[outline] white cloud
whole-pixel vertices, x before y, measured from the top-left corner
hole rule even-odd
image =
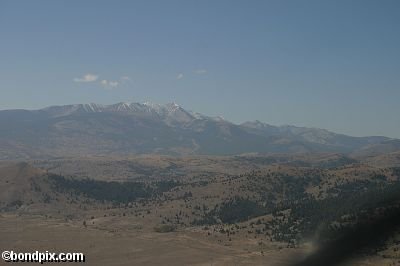
[[[109,86],[115,88],[119,86],[119,82],[117,81],[109,81]]]
[[[98,75],[88,73],[83,76],[79,78],[74,78],[73,81],[76,82],[93,82],[97,80],[98,79]]]
[[[205,69],[196,69],[198,70],[194,70],[193,72],[198,75],[202,75],[207,73],[207,70]]]
[[[129,85],[133,84],[133,83],[132,79],[128,76],[124,76],[120,77],[120,78],[118,82],[119,82],[119,85]]]
[[[180,73],[178,74],[176,79],[179,80],[183,78],[184,77],[183,73]]]
[[[107,80],[104,79],[100,81],[100,83],[103,87],[108,88],[115,88],[119,86],[121,84],[117,81],[115,81]]]
[[[99,80],[99,76],[97,75],[88,73],[88,74],[83,75],[82,77],[76,78],[73,79],[74,82],[93,82],[98,81],[98,85],[99,84],[105,88],[111,89],[119,87],[121,85],[130,83],[133,80],[128,76],[123,76],[121,77],[117,80],[111,80],[105,79]]]

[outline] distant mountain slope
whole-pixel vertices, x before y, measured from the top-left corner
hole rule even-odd
[[[390,140],[389,138],[380,136],[366,137],[354,137],[331,132],[324,129],[290,126],[290,125],[278,127],[263,123],[259,121],[252,122],[246,122],[241,125],[251,133],[263,136],[281,136],[282,138],[295,139],[299,141],[319,144],[338,148],[342,151],[349,152],[359,149],[367,145],[369,146],[379,144]]]
[[[293,152],[334,152],[353,153],[361,150],[371,152],[386,150],[395,150],[399,148],[396,142],[386,137],[352,137],[334,133],[321,129],[307,128],[288,126],[277,127],[256,121],[237,125],[223,119],[210,117],[186,110],[174,103],[163,105],[151,103],[119,103],[114,105],[83,104],[60,106],[54,106],[32,111],[24,110],[10,110],[0,111],[0,159],[33,158],[84,155],[116,155],[154,153],[176,155],[197,154],[221,155],[246,153]],[[396,145],[390,146],[391,141]]]

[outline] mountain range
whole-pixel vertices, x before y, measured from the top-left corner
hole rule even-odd
[[[380,136],[362,137],[354,137],[335,133],[322,129],[291,126],[274,126],[258,121],[236,124],[219,117],[212,117],[189,111],[174,103],[164,104],[147,103],[119,103],[111,105],[89,104],[80,104],[60,106],[53,106],[37,110],[0,110],[0,159],[12,159],[43,158],[69,156],[151,154],[186,155],[194,154],[215,155],[233,155],[247,153],[283,153],[332,152],[361,155],[377,155],[400,150],[400,140]]]

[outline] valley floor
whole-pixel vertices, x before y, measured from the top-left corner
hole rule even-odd
[[[246,156],[236,157],[191,157],[181,158],[159,157],[145,157],[118,159],[91,158],[10,163],[0,164],[0,251],[31,252],[79,252],[86,255],[85,265],[166,265],[177,266],[184,265],[207,266],[254,265],[293,266],[315,250],[309,241],[331,240],[352,222],[368,220],[375,217],[376,212],[384,216],[385,210],[400,209],[400,167],[379,168],[362,162],[355,162],[336,154],[323,156],[319,154],[314,156],[290,157],[281,156],[269,157]],[[390,238],[377,245],[374,250],[359,250],[357,260],[348,261],[346,265],[370,266],[375,265],[400,265],[400,233],[394,229]],[[0,265],[8,265],[0,259]]]
[[[86,257],[86,265],[215,265],[284,265],[289,262],[291,257],[296,257],[300,251],[276,250],[272,249],[262,255],[258,252],[245,250],[246,240],[242,248],[235,246],[226,246],[205,240],[200,234],[189,230],[167,233],[158,233],[150,230],[136,229],[123,229],[112,232],[98,228],[91,228],[60,220],[43,218],[38,216],[27,216],[1,215],[0,220],[0,229],[1,233],[0,250],[13,250],[17,252],[28,252],[37,250],[41,252],[83,252]]]
[[[86,260],[85,265],[205,265],[221,266],[230,265],[287,265],[305,255],[306,248],[288,249],[276,249],[272,245],[264,250],[263,254],[254,250],[250,240],[246,239],[228,246],[210,241],[194,230],[189,229],[170,233],[158,233],[141,226],[117,226],[117,231],[105,228],[85,226],[72,222],[67,222],[59,219],[37,216],[1,214],[0,219],[0,229],[1,233],[0,244],[0,250],[13,250],[17,252],[32,252],[37,250],[41,252],[81,252],[85,254]],[[361,261],[351,263],[351,265],[395,265],[391,261],[380,258],[368,258]],[[0,265],[6,264],[2,261]]]

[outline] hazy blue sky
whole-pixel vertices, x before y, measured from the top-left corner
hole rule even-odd
[[[171,0],[149,1],[4,1],[0,2],[0,109],[21,108],[39,108],[51,105],[78,103],[104,103],[153,101],[159,103],[176,102],[186,108],[209,115],[220,115],[236,123],[256,119],[272,124],[289,124],[318,127],[353,135],[384,135],[400,138],[400,1],[379,0],[313,1],[282,0],[276,1],[225,1],[219,0],[207,1]]]

